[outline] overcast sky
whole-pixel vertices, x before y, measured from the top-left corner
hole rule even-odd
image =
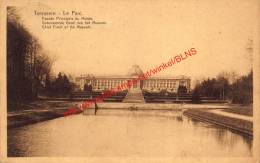
[[[49,55],[56,56],[56,61],[54,65],[54,72],[56,73],[60,71],[76,75],[83,74],[111,74],[124,75],[128,72],[132,65],[137,64],[145,71],[157,65],[167,61],[170,57],[183,52],[193,47],[197,49],[197,55],[191,57],[175,66],[160,73],[159,75],[168,76],[186,75],[193,78],[202,77],[213,77],[221,71],[236,71],[241,74],[247,74],[252,67],[252,64],[249,59],[250,55],[247,49],[251,46],[249,40],[253,40],[253,32],[255,16],[253,1],[234,0],[230,1],[223,0],[217,1],[205,0],[169,1],[171,0],[159,1],[150,0],[138,1],[136,0],[132,1],[114,0],[109,3],[105,0],[89,1],[82,3],[69,3],[56,1],[54,5],[52,1],[41,3],[32,3],[21,8],[19,12],[24,24],[40,42]],[[43,30],[41,27],[41,17],[34,15],[34,10],[41,11],[55,11],[59,12],[63,10],[69,11],[74,10],[82,12],[84,16],[87,16],[99,21],[107,21],[106,25],[96,26],[90,29],[84,30]]]

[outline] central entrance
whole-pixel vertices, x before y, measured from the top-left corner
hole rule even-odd
[[[136,80],[138,82],[134,82],[131,88],[132,89],[136,90],[137,89],[141,89],[141,87],[140,80],[134,79],[131,80]]]
[[[129,77],[130,75],[132,79],[130,80],[134,81],[138,81],[136,82],[134,82],[130,89],[131,90],[141,90],[141,83],[139,79],[138,79],[140,75],[143,75],[143,71],[141,69],[138,65],[133,65],[130,70],[128,74],[129,74]]]
[[[129,80],[132,80],[131,87],[130,87],[128,92],[126,96],[123,100],[123,102],[130,103],[144,103],[145,101],[142,92],[141,88],[142,86],[141,82],[142,83],[139,79],[139,76],[143,75],[143,71],[141,69],[138,65],[133,65],[128,74],[129,75],[131,79]]]
[[[139,86],[136,86],[139,84],[135,83],[133,85],[133,89],[135,89]]]
[[[132,78],[133,81],[138,81],[134,83],[135,82],[133,82],[131,87],[130,87],[128,92],[126,96],[123,101],[123,102],[130,103],[144,103],[145,101],[142,93],[140,81],[135,79],[136,78]]]

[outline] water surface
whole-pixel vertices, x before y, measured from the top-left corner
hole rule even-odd
[[[252,145],[252,141],[248,138],[217,126],[199,122],[183,116],[180,111],[141,111],[99,110],[97,115],[73,115],[22,127],[8,130],[8,156],[52,156],[56,157],[61,156],[110,157],[165,157],[186,156],[190,157],[197,156],[216,156],[240,157],[251,156]]]

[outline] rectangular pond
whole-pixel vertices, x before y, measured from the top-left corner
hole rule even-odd
[[[25,156],[29,157],[34,156],[51,156],[56,157],[63,156],[108,157],[188,157],[202,157],[206,156],[227,157],[244,157],[252,155],[252,141],[251,139],[217,126],[197,121],[184,116],[181,111],[173,110],[138,110],[102,109],[95,115],[84,115],[82,114],[59,118],[18,128],[8,129],[8,157],[14,157]]]

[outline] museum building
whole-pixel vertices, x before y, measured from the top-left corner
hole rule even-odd
[[[112,88],[116,87],[130,80],[136,79],[141,75],[144,73],[138,65],[133,65],[127,76],[96,76],[88,74],[86,75],[81,75],[75,78],[75,81],[78,89],[83,91],[85,85],[91,85],[92,87],[93,91],[99,91],[108,90]],[[177,77],[151,77],[147,79],[139,81],[130,88],[131,89],[138,89],[142,90],[155,91],[166,90],[170,92],[177,92],[179,86],[183,86],[186,87],[188,93],[190,92],[190,88],[191,80],[189,77],[181,76]]]

